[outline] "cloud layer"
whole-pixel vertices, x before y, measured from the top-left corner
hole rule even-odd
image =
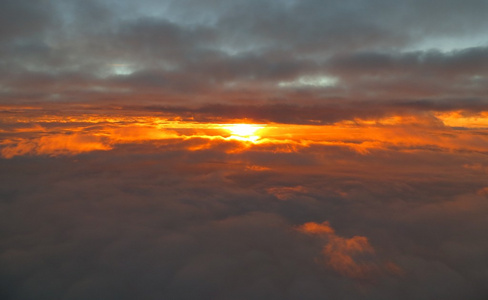
[[[235,139],[218,124],[165,120],[154,117],[75,113],[71,111],[67,120],[64,115],[37,109],[16,107],[4,113],[2,154],[0,175],[2,238],[0,257],[1,297],[7,299],[81,299],[102,297],[106,299],[163,299],[323,299],[324,295],[336,299],[412,299],[441,297],[445,299],[483,299],[487,294],[485,264],[487,249],[486,231],[488,160],[486,153],[486,130],[482,128],[454,129],[435,122],[421,122],[407,118],[386,119],[379,123],[358,120],[357,124],[309,125],[275,124],[260,131],[262,138],[254,142]]]
[[[286,104],[327,105],[354,100],[367,108],[369,100],[379,101],[472,100],[486,108],[487,53],[486,18],[482,12],[487,10],[486,1],[431,1],[427,4],[412,0],[401,4],[385,1],[291,1],[167,1],[162,3],[148,0],[135,5],[126,1],[64,1],[46,0],[35,4],[24,1],[4,1],[2,5],[2,32],[0,40],[0,55],[5,58],[0,66],[1,94],[4,103],[48,101],[122,104],[147,103],[159,105],[198,106],[209,104]]]
[[[488,21],[486,0],[387,1],[383,0],[232,0],[129,1],[125,0],[1,0],[0,5],[0,298],[8,300],[55,299],[281,299],[402,299],[487,300],[488,222]],[[233,124],[250,123],[260,129],[248,135],[232,131]]]

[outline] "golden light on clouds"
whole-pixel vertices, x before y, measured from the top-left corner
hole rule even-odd
[[[391,116],[375,120],[361,119],[316,125],[304,124],[254,123],[238,122],[232,123],[186,120],[178,116],[133,115],[94,113],[89,114],[83,113],[66,115],[32,111],[28,115],[16,116],[5,112],[2,117],[4,125],[1,132],[5,136],[0,143],[2,157],[9,158],[20,155],[75,155],[83,152],[109,150],[123,144],[165,141],[176,141],[185,142],[199,140],[206,145],[197,145],[193,143],[189,149],[207,149],[224,143],[240,149],[226,150],[230,152],[251,149],[276,152],[295,152],[308,147],[345,147],[362,154],[367,154],[376,149],[394,149],[404,151],[411,151],[423,149],[434,149],[448,151],[469,151],[482,152],[488,149],[488,135],[484,134],[486,127],[486,113],[475,116],[466,115],[460,112],[439,114],[424,118],[417,116]],[[456,129],[462,126],[477,129],[468,131]]]
[[[436,116],[439,119],[447,126],[455,127],[474,128],[488,128],[488,112],[482,112],[475,114],[474,113],[468,114],[461,111],[454,111],[452,112],[447,112],[437,113]]]
[[[376,254],[374,249],[367,237],[361,236],[354,236],[350,238],[344,237],[337,234],[327,221],[321,223],[309,222],[302,225],[297,228],[300,232],[316,237],[324,242],[322,253],[324,261],[327,267],[346,277],[358,279],[366,279],[375,276],[385,271],[390,274],[399,275],[404,271],[399,267],[391,262],[379,260],[375,258]]]
[[[260,129],[262,129],[266,127],[262,125],[250,124],[232,124],[230,125],[225,125],[221,128],[223,128],[227,130],[231,133],[231,138],[243,141],[248,141],[253,142],[257,141],[261,137],[259,134]]]
[[[325,214],[329,211],[329,203],[346,203],[362,194],[349,186],[354,181],[365,182],[378,179],[378,186],[403,186],[403,182],[413,179],[417,185],[444,178],[445,174],[459,180],[479,181],[483,184],[473,184],[473,200],[456,202],[447,209],[465,211],[484,203],[488,193],[485,181],[488,165],[485,158],[488,147],[487,113],[470,114],[465,112],[454,112],[423,114],[391,114],[375,118],[356,118],[327,123],[291,124],[249,119],[195,118],[182,114],[167,114],[131,112],[127,113],[107,110],[93,111],[86,110],[70,111],[17,108],[20,113],[10,108],[0,112],[0,156],[6,164],[24,160],[79,161],[113,156],[122,160],[128,157],[144,160],[140,168],[141,172],[152,172],[150,166],[160,164],[177,175],[191,174],[189,187],[195,182],[221,180],[216,186],[220,190],[234,183],[244,190],[252,190],[252,198],[257,194],[264,195],[261,202],[292,209],[300,205],[314,212],[323,205]],[[390,278],[399,280],[408,275],[409,269],[384,255],[384,249],[374,235],[356,230],[344,231],[344,224],[336,221],[337,230],[327,222],[320,223],[315,216],[292,226],[299,239],[310,244],[310,259],[322,271],[353,282],[367,283]],[[328,184],[329,180],[347,179],[347,185]],[[445,163],[445,157],[455,158],[453,165]],[[376,205],[373,201],[373,209],[366,212],[375,216]],[[324,204],[320,197],[326,197],[331,201]],[[159,169],[153,174],[161,174]]]

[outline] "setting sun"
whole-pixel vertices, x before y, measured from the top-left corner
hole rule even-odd
[[[249,124],[233,124],[231,125],[227,125],[223,127],[225,129],[229,131],[233,135],[230,137],[235,138],[240,140],[255,141],[261,137],[256,133],[261,129],[265,127],[261,125]]]
[[[488,0],[406,1],[394,6],[390,0],[266,0],[190,1],[157,0],[0,0],[0,300],[88,299],[168,299],[191,300],[222,299],[347,300],[488,299],[488,125]]]

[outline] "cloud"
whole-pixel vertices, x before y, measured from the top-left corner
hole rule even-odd
[[[311,299],[486,299],[487,223],[488,109],[486,0],[385,1],[253,0],[194,0],[164,1],[60,0],[18,1],[0,1],[0,297],[4,299]],[[236,123],[252,123],[262,127],[256,140],[239,140],[226,128]]]
[[[418,101],[452,98],[485,100],[486,45],[468,41],[456,48],[422,47],[426,40],[458,40],[468,32],[474,36],[483,35],[479,29],[485,22],[480,13],[485,5],[483,1],[473,1],[461,7],[454,1],[447,4],[435,1],[427,5],[413,1],[399,6],[383,1],[370,4],[359,1],[335,1],[325,4],[317,1],[245,2],[185,1],[158,4],[148,0],[136,6],[124,1],[117,3],[102,1],[45,1],[42,6],[6,1],[3,11],[7,14],[3,28],[11,28],[2,34],[6,39],[0,48],[0,55],[9,58],[0,65],[1,93],[10,104],[20,98],[24,101],[101,102],[142,102],[169,105],[184,102],[188,104],[292,103],[298,101],[314,104],[334,103],[339,99],[349,100]],[[430,22],[432,15],[449,17],[449,22]],[[122,71],[113,65],[131,66]],[[417,16],[413,24],[409,16]]]
[[[414,151],[486,153],[487,141],[485,132],[487,123],[484,112],[474,113],[468,111],[425,111],[423,105],[411,105],[383,107],[384,112],[369,110],[365,108],[349,108],[345,105],[334,110],[325,107],[275,106],[209,106],[193,109],[181,107],[131,107],[141,112],[129,112],[129,108],[120,107],[114,113],[110,107],[89,107],[90,113],[73,111],[66,117],[63,111],[56,109],[49,110],[40,108],[9,108],[3,111],[4,125],[1,155],[6,158],[22,155],[75,155],[85,152],[114,149],[125,144],[138,143],[175,145],[179,149],[192,150],[215,149],[229,153],[247,151],[255,151],[259,153],[305,153],[314,155],[324,149],[345,149],[369,156],[373,151],[386,151],[405,152]],[[247,125],[246,130],[251,126],[258,130],[252,134],[239,132],[235,128],[241,123],[251,121],[258,124]],[[272,193],[284,199],[288,198],[288,192],[277,187]],[[148,116],[147,111],[156,112],[158,116]],[[270,123],[278,121],[285,123]]]
[[[9,158],[20,155],[34,154],[37,155],[74,155],[86,152],[100,150],[111,150],[110,146],[106,145],[98,139],[90,135],[82,135],[77,134],[73,135],[53,135],[37,138],[33,140],[22,140],[18,141],[8,140],[2,143],[7,146],[2,149],[1,153],[2,157]]]
[[[321,237],[325,239],[326,243],[322,250],[327,266],[344,276],[355,279],[369,279],[375,276],[380,270],[389,271],[397,275],[403,273],[402,269],[391,262],[379,264],[370,260],[374,257],[375,251],[365,236],[355,236],[351,238],[345,238],[335,234],[335,230],[331,228],[329,222],[318,223],[310,222],[298,227],[298,230],[304,233]]]
[[[19,36],[26,37],[33,36],[54,25],[49,13],[52,8],[51,1],[41,1],[34,3],[27,1],[15,1],[8,0],[2,1],[0,17],[0,42],[4,43]]]
[[[250,148],[245,151],[230,152],[220,145],[188,152],[187,146],[200,140],[166,142],[135,140],[115,145],[111,151],[84,152],[74,156],[16,156],[10,159],[0,159],[2,207],[1,218],[4,230],[0,255],[3,298],[39,299],[93,297],[120,299],[138,297],[221,298],[319,299],[326,295],[337,298],[362,299],[417,298],[424,295],[458,299],[466,295],[480,298],[486,294],[482,260],[486,257],[485,232],[486,197],[476,193],[487,185],[479,170],[464,167],[467,161],[487,165],[487,158],[481,153],[380,150],[365,156],[339,147],[319,147],[299,148],[294,152],[273,152]],[[411,288],[409,295],[399,292]]]
[[[438,50],[409,52],[397,54],[372,52],[366,53],[356,53],[348,57],[338,57],[331,60],[331,66],[339,72],[344,71],[353,76],[362,76],[367,75],[376,76],[380,75],[392,76],[415,72],[427,73],[431,75],[443,77],[473,76],[477,74],[484,74],[487,70],[488,66],[485,62],[488,55],[488,48],[484,47],[474,47],[448,52],[442,52]]]

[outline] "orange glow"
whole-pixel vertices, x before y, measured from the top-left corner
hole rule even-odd
[[[394,275],[403,275],[403,270],[392,262],[388,261],[387,262],[375,263],[369,258],[373,258],[376,254],[374,249],[369,242],[368,238],[363,236],[354,236],[351,238],[347,238],[337,235],[334,230],[327,221],[322,223],[308,222],[296,228],[300,231],[306,234],[318,237],[326,242],[322,249],[322,253],[326,266],[340,274],[347,277],[357,279],[367,279],[384,271]]]
[[[259,130],[264,128],[264,126],[257,125],[253,124],[234,124],[230,125],[226,125],[221,128],[223,128],[227,130],[232,134],[231,138],[243,141],[248,141],[253,142],[257,141],[260,137],[257,133]]]
[[[468,114],[461,111],[453,111],[455,112],[437,113],[436,117],[442,121],[446,126],[454,127],[475,128],[488,128],[488,112],[481,112],[477,114]]]
[[[329,222],[324,222],[320,224],[313,222],[308,222],[299,227],[299,231],[300,230],[306,233],[315,234],[334,234],[334,229],[330,227],[330,226]]]
[[[20,155],[74,155],[89,151],[111,150],[121,144],[175,141],[186,143],[186,149],[196,151],[218,147],[229,154],[249,150],[279,152],[298,152],[304,149],[314,147],[338,147],[351,149],[365,156],[376,150],[415,151],[431,150],[442,151],[486,152],[488,148],[488,114],[482,111],[475,116],[460,112],[440,113],[426,117],[412,116],[391,116],[376,120],[365,120],[343,121],[332,124],[322,125],[229,123],[186,121],[177,116],[164,117],[160,116],[129,115],[70,113],[67,117],[60,112],[56,114],[32,109],[17,113],[0,113],[2,125],[0,147],[1,156],[7,158]],[[457,127],[471,128],[467,130],[456,129]],[[280,194],[291,194],[287,191]]]
[[[360,254],[374,254],[374,250],[366,237],[360,236],[355,236],[349,239],[337,236],[332,236],[328,244],[323,249],[323,253],[328,259],[328,265],[337,272],[345,276],[352,278],[367,278],[371,273],[375,271],[376,266],[367,262],[360,261],[356,256]]]
[[[5,158],[10,158],[17,156],[30,154],[31,155],[49,155],[53,156],[60,155],[74,155],[87,152],[99,150],[112,150],[111,146],[105,143],[99,138],[95,136],[78,134],[64,135],[54,134],[56,135],[47,136],[31,139],[11,140],[7,140],[2,143],[5,147],[1,150],[1,156]]]

